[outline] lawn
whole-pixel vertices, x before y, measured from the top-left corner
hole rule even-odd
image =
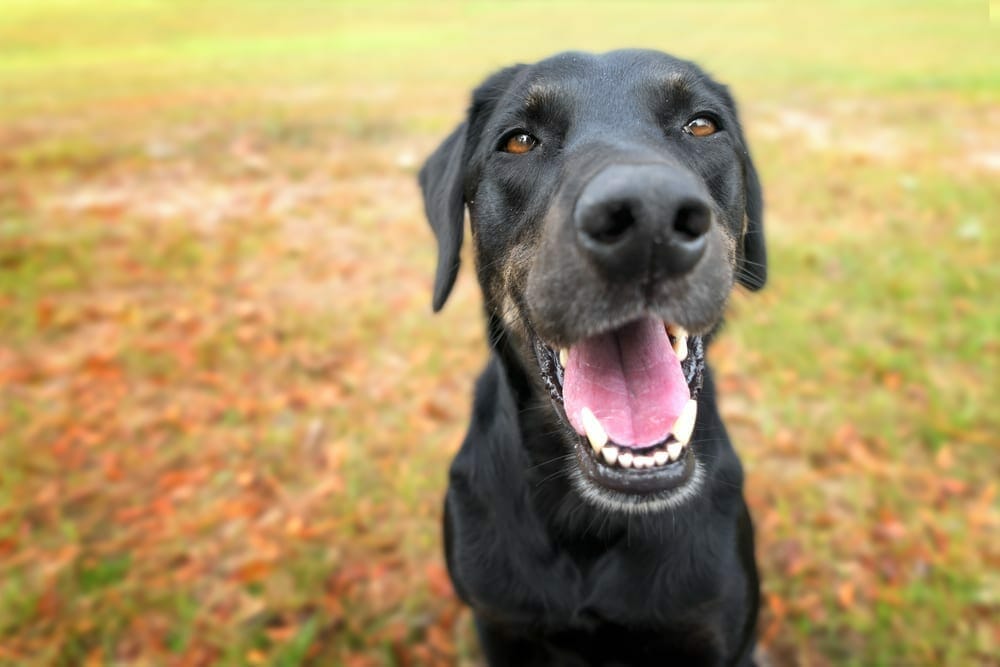
[[[470,87],[498,66],[569,48],[655,47],[694,59],[733,87],[764,182],[772,281],[764,292],[734,296],[727,330],[710,352],[719,380],[723,411],[746,466],[764,582],[761,634],[774,665],[1000,665],[1000,510],[996,493],[1000,474],[1000,262],[1000,28],[983,2],[461,3],[5,0],[0,7],[0,665],[473,665],[478,660],[469,613],[454,599],[443,566],[438,525],[447,465],[461,438],[473,380],[486,358],[478,292],[468,267],[443,313],[429,312],[435,248],[414,180],[421,161],[461,117]]]

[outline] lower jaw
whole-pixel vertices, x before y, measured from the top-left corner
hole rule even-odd
[[[685,449],[679,460],[665,465],[640,470],[611,467],[597,461],[589,444],[585,439],[578,436],[573,446],[577,464],[584,477],[592,483],[614,492],[635,495],[640,502],[644,497],[665,495],[684,487],[691,479],[696,468],[696,462],[691,446]]]
[[[609,516],[633,517],[650,516],[684,507],[695,500],[701,492],[705,479],[705,471],[694,453],[690,451],[681,459],[670,465],[670,469],[632,471],[626,472],[605,467],[590,458],[589,443],[579,442],[574,445],[576,462],[570,464],[569,477],[571,484],[582,501]]]
[[[561,401],[552,396],[552,404],[563,426],[572,433],[566,433],[572,444],[575,467],[579,474],[574,477],[585,498],[608,509],[630,512],[654,511],[659,508],[673,506],[683,501],[690,491],[696,490],[698,483],[698,464],[691,445],[687,446],[679,459],[666,465],[638,470],[609,466],[600,461],[586,438],[572,431]]]

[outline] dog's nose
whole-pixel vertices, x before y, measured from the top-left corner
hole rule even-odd
[[[578,243],[586,255],[612,279],[624,280],[652,270],[657,276],[672,277],[682,275],[692,270],[704,253],[711,221],[710,207],[705,197],[696,186],[693,179],[671,167],[656,165],[615,165],[602,170],[586,185],[575,206],[574,215]]]

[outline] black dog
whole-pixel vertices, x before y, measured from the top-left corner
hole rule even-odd
[[[427,161],[420,174],[426,210],[440,249],[432,306],[441,309],[457,277],[465,206],[469,208],[478,276],[484,296],[492,356],[477,384],[470,430],[452,465],[445,507],[445,554],[455,590],[473,608],[484,653],[490,665],[751,665],[759,594],[750,517],[742,496],[742,468],[718,415],[712,378],[703,358],[707,340],[719,325],[734,280],[756,290],[766,280],[760,188],[729,93],[694,65],[657,52],[628,50],[599,55],[568,53],[499,71],[475,90],[468,116]]]

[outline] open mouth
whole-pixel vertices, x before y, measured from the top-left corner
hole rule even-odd
[[[609,490],[631,494],[663,493],[685,485],[696,467],[690,444],[697,413],[697,397],[701,388],[704,365],[704,345],[701,337],[689,335],[683,327],[648,317],[587,338],[567,348],[557,349],[534,337],[534,347],[543,380],[560,415],[578,436],[575,449],[582,473],[594,483]]]

